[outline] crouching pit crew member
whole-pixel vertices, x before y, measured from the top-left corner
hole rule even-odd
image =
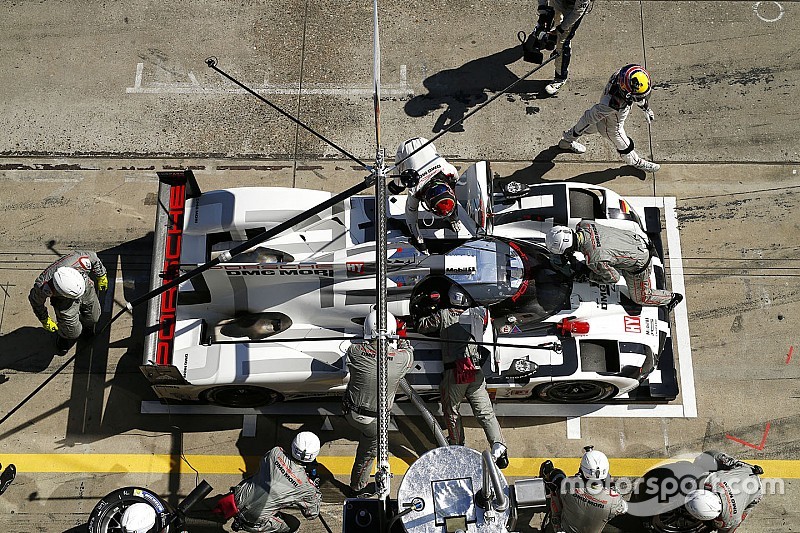
[[[601,533],[606,524],[614,518],[627,512],[627,504],[612,486],[609,474],[609,461],[605,454],[588,445],[581,460],[578,474],[568,478],[562,470],[554,468],[552,461],[548,460],[541,464],[539,475],[545,480],[547,489],[550,494],[550,511],[549,520],[543,529],[546,533]]]
[[[579,250],[585,257],[589,280],[605,284],[616,284],[620,277],[624,277],[632,300],[641,306],[664,306],[669,312],[682,301],[683,295],[653,287],[650,280],[652,272],[650,240],[634,232],[599,224],[591,220],[581,220],[574,231],[564,226],[555,226],[546,233],[545,245],[550,253],[569,256]]]
[[[321,493],[317,486],[318,482],[315,478],[316,458],[320,450],[320,439],[312,432],[301,432],[296,435],[291,446],[291,455],[287,455],[281,447],[275,447],[261,459],[259,471],[254,475],[244,480],[232,489],[232,493],[223,499],[218,507],[219,513],[227,517],[233,516],[234,520],[232,527],[234,531],[242,530],[259,533],[289,533],[297,530],[299,523],[295,518],[281,513],[282,509],[292,508],[299,509],[304,517],[310,520],[318,517],[320,511]]]

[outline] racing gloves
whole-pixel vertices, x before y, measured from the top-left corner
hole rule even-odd
[[[45,329],[50,332],[56,332],[58,331],[58,327],[56,323],[49,316],[40,321],[44,329]]]
[[[106,291],[108,288],[108,279],[107,275],[104,275],[97,278],[97,287],[99,291]]]
[[[643,107],[641,108],[645,115],[646,119],[648,123],[652,123],[654,120],[654,112],[648,107]]]

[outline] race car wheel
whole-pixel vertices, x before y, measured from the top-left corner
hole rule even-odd
[[[649,518],[649,523],[644,524],[649,531],[656,533],[708,533],[713,531],[713,527],[707,525],[688,514],[684,507],[680,507],[676,509]]]
[[[209,403],[225,407],[248,408],[269,405],[282,399],[281,395],[274,391],[261,387],[246,385],[233,385],[229,386],[221,386],[206,390],[201,395],[201,399]]]
[[[596,402],[613,397],[618,393],[618,388],[609,383],[593,381],[579,381],[560,381],[543,384],[536,387],[532,394],[532,398],[544,401],[558,403],[585,403]]]
[[[146,503],[155,509],[157,514],[155,531],[160,531],[165,528],[172,510],[159,496],[146,489],[135,487],[125,487],[112,492],[99,501],[91,513],[87,524],[89,533],[125,533],[121,524],[122,517],[126,509],[136,503]]]

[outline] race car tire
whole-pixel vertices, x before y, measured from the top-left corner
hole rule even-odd
[[[248,385],[231,385],[215,387],[204,391],[200,394],[200,399],[209,403],[225,407],[244,408],[259,407],[269,405],[278,401],[282,400],[282,396],[273,390],[261,387]]]
[[[114,533],[123,531],[121,524],[123,513],[127,508],[136,503],[147,503],[156,510],[156,526],[155,531],[160,531],[166,527],[172,510],[167,503],[156,494],[146,489],[137,487],[126,487],[114,491],[107,495],[98,502],[90,514],[87,525],[88,533]]]
[[[531,398],[547,402],[560,403],[587,403],[598,402],[615,396],[618,392],[617,387],[609,383],[599,381],[577,380],[571,380],[569,381],[558,381],[542,384],[534,388]]]
[[[642,529],[654,533],[711,533],[715,529],[688,514],[683,506],[652,516],[641,517]],[[631,495],[629,505],[634,505],[654,496],[640,490],[640,487],[646,487],[651,484],[658,485],[669,479],[679,484],[681,480],[676,478],[675,472],[678,465],[683,463],[676,463],[671,467],[656,467],[646,472],[639,485],[635,485]],[[656,483],[651,482],[656,479]]]

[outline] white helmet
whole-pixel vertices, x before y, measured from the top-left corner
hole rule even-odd
[[[292,456],[297,460],[301,462],[306,463],[314,461],[319,453],[320,449],[320,439],[312,432],[305,431],[297,434],[292,443]]]
[[[125,510],[122,516],[121,523],[124,532],[129,533],[146,533],[155,526],[157,515],[155,509],[147,503],[137,502],[132,505]]]
[[[371,312],[365,317],[364,326],[364,339],[370,341],[376,338],[377,340],[379,327],[378,322],[378,312],[373,305]],[[386,315],[387,323],[387,335],[394,336],[397,332],[397,325],[395,316],[391,313],[387,311]]]
[[[707,490],[700,489],[689,492],[686,496],[685,501],[685,505],[687,512],[699,520],[703,521],[715,519],[722,513],[722,504],[719,496],[712,492]]]
[[[580,472],[584,478],[591,480],[603,480],[607,478],[609,473],[609,462],[607,456],[602,452],[595,450],[591,446],[587,446],[580,463]]]
[[[553,254],[562,254],[573,245],[573,232],[567,226],[554,226],[547,232],[545,239],[545,244],[548,251]]]
[[[432,143],[427,145],[426,147],[409,158],[404,159],[410,154],[428,142],[428,139],[421,137],[416,137],[405,141],[400,144],[397,149],[395,163],[396,164],[405,159],[398,167],[399,171],[410,169],[421,170],[440,156]]]
[[[59,267],[53,275],[52,279],[54,288],[58,294],[66,298],[77,299],[84,293],[86,286],[85,277],[77,270],[70,267]]]
[[[451,285],[448,290],[448,297],[451,304],[460,307],[468,307],[470,299],[468,295],[463,291],[455,285]]]

